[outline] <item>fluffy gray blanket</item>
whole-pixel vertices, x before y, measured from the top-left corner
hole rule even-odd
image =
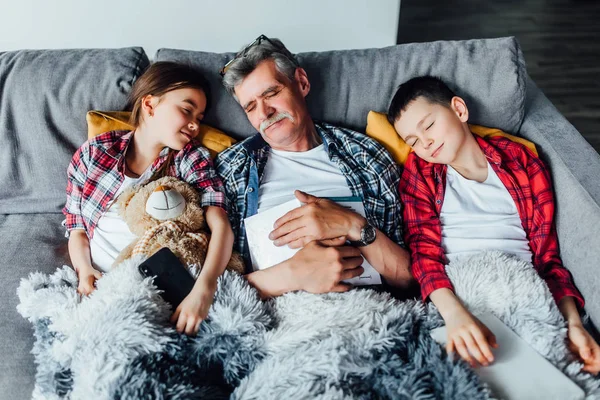
[[[77,279],[73,270],[65,265],[50,276],[34,272],[20,284],[18,311],[34,325],[35,339],[33,353],[38,367],[33,397],[48,399],[126,399],[130,398],[209,399],[356,399],[384,398],[399,399],[470,399],[489,398],[493,395],[464,362],[449,360],[440,346],[431,339],[430,330],[442,322],[434,307],[418,301],[399,301],[384,293],[361,288],[342,294],[314,295],[302,292],[291,293],[264,303],[242,277],[227,272],[221,277],[213,306],[197,337],[180,336],[168,322],[171,311],[149,279],[143,279],[136,267],[142,259],[125,261],[98,281],[98,288],[91,296],[82,298],[76,294]],[[590,398],[599,393],[599,380],[579,371],[581,365],[571,357],[564,343],[566,329],[559,312],[543,282],[528,264],[497,252],[492,252],[449,265],[447,270],[459,296],[472,310],[491,311],[584,389]]]

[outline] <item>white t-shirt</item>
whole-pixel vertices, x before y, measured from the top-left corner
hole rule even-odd
[[[263,173],[259,191],[258,213],[294,199],[294,190],[300,190],[319,197],[345,197],[353,195],[344,176],[337,165],[330,160],[323,144],[304,152],[291,152],[271,149],[270,154]]]
[[[445,194],[440,217],[442,236],[442,245],[449,262],[455,260],[457,256],[474,254],[486,250],[498,250],[515,255],[527,262],[532,262],[532,255],[527,237],[522,225],[514,200],[491,166],[488,161],[488,177],[483,183],[466,179],[450,166],[447,167],[447,173]]]
[[[149,168],[138,178],[132,178],[125,176],[124,181],[107,207],[106,211],[100,218],[94,230],[94,234],[90,242],[90,246],[92,265],[100,271],[105,272],[109,271],[112,265],[122,250],[137,238],[130,230],[125,222],[118,213],[119,208],[115,201],[122,192],[128,188],[134,185],[143,183],[151,177],[151,169]]]

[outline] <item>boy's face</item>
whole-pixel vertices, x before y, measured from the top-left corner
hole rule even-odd
[[[409,145],[419,157],[431,163],[444,164],[451,164],[455,159],[460,148],[470,133],[467,123],[468,117],[468,110],[463,100],[458,97],[452,98],[449,108],[438,104],[431,103],[423,97],[419,97],[408,104],[406,108],[395,122],[394,127],[399,136]]]

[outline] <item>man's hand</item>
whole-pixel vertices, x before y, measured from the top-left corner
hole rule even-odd
[[[77,273],[79,282],[77,290],[80,294],[84,295],[88,295],[92,293],[96,289],[95,282],[102,277],[102,273],[94,268],[90,266],[79,269]]]
[[[574,325],[569,325],[568,330],[569,347],[572,352],[581,359],[584,364],[582,371],[588,372],[597,375],[600,371],[600,349],[598,344],[581,324]]]
[[[328,247],[319,242],[310,242],[290,259],[291,280],[294,284],[294,290],[303,290],[312,293],[344,292],[350,289],[351,285],[341,282],[361,275],[365,271],[361,266],[363,259],[360,250],[349,246],[333,247]],[[340,245],[344,242],[340,239],[336,244]]]
[[[184,332],[188,335],[196,335],[199,329],[200,324],[207,317],[211,305],[212,305],[217,286],[216,281],[210,282],[199,277],[191,292],[186,297],[177,308],[170,319],[172,323],[176,323],[176,330],[180,333]]]
[[[316,197],[297,190],[295,195],[298,200],[305,204],[287,213],[275,222],[274,229],[269,236],[276,246],[289,245],[290,248],[300,248],[312,241],[321,240],[326,246],[338,242],[330,240],[345,238],[352,240],[360,240],[360,231],[367,222],[365,218],[354,212],[343,207],[332,201]]]

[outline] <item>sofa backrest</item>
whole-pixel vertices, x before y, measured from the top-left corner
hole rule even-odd
[[[0,214],[59,212],[65,201],[66,170],[73,153],[86,139],[85,113],[90,110],[122,110],[134,81],[150,63],[142,48],[118,49],[48,50],[29,50],[0,53],[0,183]],[[427,74],[440,76],[468,102],[472,122],[516,133],[523,119],[526,71],[522,54],[515,38],[501,38],[464,41],[408,44],[379,49],[352,50],[297,54],[299,61],[307,71],[312,86],[307,101],[311,114],[316,119],[364,131],[368,110],[386,111],[390,100],[398,85],[410,78]],[[213,105],[206,118],[206,122],[239,138],[255,133],[238,104],[222,87],[218,71],[235,54],[162,49],[156,53],[156,61],[176,61],[189,63],[201,69],[212,83]]]
[[[468,102],[472,123],[495,127],[510,132],[517,132],[524,115],[524,108],[526,73],[523,55],[515,38],[506,38],[407,44],[379,49],[353,50],[304,53],[297,54],[300,64],[306,69],[311,85],[311,91],[306,100],[313,118],[348,127],[363,132],[369,110],[385,112],[396,89],[403,82],[413,77],[424,75],[432,75],[440,77]],[[206,122],[239,138],[249,136],[255,132],[248,122],[242,110],[221,85],[218,71],[235,53],[214,53],[167,49],[160,49],[155,56],[155,61],[175,61],[188,63],[202,70],[211,83],[213,91],[213,108],[207,113]]]
[[[133,82],[150,62],[142,48],[118,49],[50,50],[29,50],[0,53],[0,214],[59,212],[65,203],[66,170],[73,153],[86,140],[87,132],[85,116],[87,111],[93,109],[118,110],[124,107]]]

